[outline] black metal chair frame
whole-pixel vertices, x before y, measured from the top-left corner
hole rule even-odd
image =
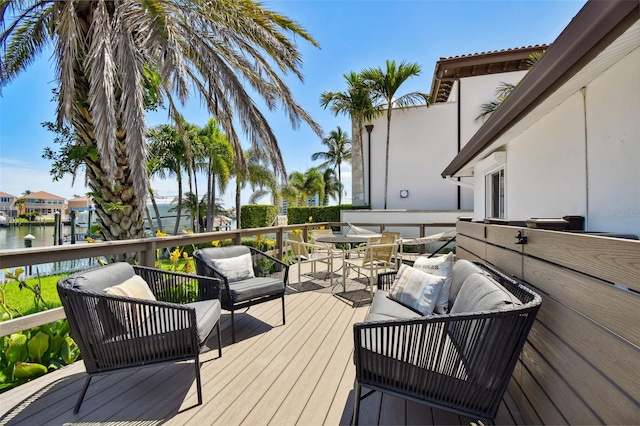
[[[504,287],[521,301],[523,305],[507,310],[426,316],[417,318],[358,323],[354,325],[354,359],[356,370],[355,401],[353,423],[358,424],[360,401],[375,391],[379,391],[484,421],[493,422],[499,406],[542,300],[540,296],[526,287],[520,282],[496,269],[485,264],[477,263]],[[378,275],[378,290],[388,290],[394,282],[396,271]],[[362,386],[372,390],[361,396]]]
[[[246,247],[250,250],[255,277],[265,277],[273,275],[264,273],[258,262],[263,259],[267,259],[274,262],[276,266],[277,272],[283,274],[282,278],[284,285],[283,291],[264,296],[240,302],[234,302],[231,295],[229,279],[219,271],[212,267],[195,252],[193,256],[195,260],[197,273],[200,275],[214,277],[220,279],[222,282],[220,297],[222,308],[231,312],[232,343],[236,343],[235,317],[233,313],[237,310],[246,308],[272,300],[281,298],[282,302],[282,316],[283,326],[286,322],[285,317],[285,290],[288,283],[289,265],[278,259],[252,247]]]
[[[193,360],[197,385],[198,405],[202,405],[202,394],[199,356],[200,350],[209,336],[199,342],[195,308],[181,304],[184,303],[219,298],[220,280],[213,278],[180,273],[133,265],[134,272],[146,281],[157,301],[136,299],[76,289],[67,284],[64,278],[58,281],[57,289],[75,341],[78,345],[87,373],[85,382],[74,409],[74,415],[78,412],[93,376],[168,363]],[[214,327],[217,332],[218,356],[223,355],[219,319]],[[185,284],[194,283],[195,279],[198,284],[197,294],[187,293]],[[135,320],[138,314],[150,318],[143,325]],[[118,315],[132,319],[127,325],[118,320]],[[151,324],[154,318],[163,319]]]

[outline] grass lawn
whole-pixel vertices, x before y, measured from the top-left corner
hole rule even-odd
[[[25,288],[20,289],[18,283],[13,281],[8,281],[2,285],[4,292],[5,303],[10,307],[18,310],[22,316],[36,313],[42,310],[42,306],[40,309],[36,308],[34,301],[34,293]],[[50,308],[62,307],[56,287],[58,280],[69,274],[58,274],[44,277],[27,279],[26,282],[31,288],[40,282],[42,297]],[[162,260],[160,268],[171,271],[184,272],[184,260],[181,258],[175,266],[170,260]],[[0,318],[4,320],[10,319],[7,317],[2,317],[4,310],[0,309]],[[14,318],[20,315],[14,314]],[[190,264],[193,266],[193,259]]]
[[[2,285],[6,304],[10,307],[18,310],[23,315],[27,315],[35,313],[43,309],[37,309],[34,303],[34,294],[26,288],[20,289],[18,282],[7,282]],[[57,281],[65,275],[53,275],[41,277],[39,281],[37,278],[25,280],[31,288],[40,282],[42,297],[50,308],[60,307],[61,303],[56,288]]]

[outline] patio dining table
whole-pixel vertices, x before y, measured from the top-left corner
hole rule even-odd
[[[363,236],[353,236],[339,235],[335,235],[331,237],[326,236],[324,237],[317,237],[315,241],[319,242],[331,244],[348,244],[350,250],[355,243],[355,245],[367,243],[371,237]],[[335,272],[343,268],[343,265],[341,265]],[[343,293],[346,289],[343,284]]]
[[[331,237],[320,237],[316,238],[316,241],[325,243],[338,244],[348,244],[350,249],[353,244],[358,244],[367,243],[370,238],[362,236],[353,236],[335,235]]]

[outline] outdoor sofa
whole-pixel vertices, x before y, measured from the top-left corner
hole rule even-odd
[[[384,273],[378,276],[378,288],[364,322],[354,324],[354,359],[356,370],[354,425],[358,420],[361,400],[377,390],[484,421],[493,421],[527,336],[541,303],[541,297],[516,280],[485,264],[459,260],[453,264],[448,301],[449,311],[443,314],[422,315],[414,310],[389,298],[388,294],[399,271]],[[365,396],[361,395],[361,387],[371,389]]]
[[[219,321],[221,313],[219,298],[220,280],[132,265],[122,262],[112,264],[75,273],[58,281],[57,289],[75,341],[78,345],[88,375],[74,409],[75,415],[78,411],[93,376],[164,363],[193,360],[197,385],[198,405],[202,404],[202,396],[199,355],[201,348],[215,327],[217,333],[218,355],[221,356],[221,338]]]

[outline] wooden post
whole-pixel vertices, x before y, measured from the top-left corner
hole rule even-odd
[[[283,251],[284,244],[283,231],[282,227],[279,227],[278,231],[276,233],[276,250],[277,248],[276,257],[281,260],[282,260],[284,255],[284,249]]]
[[[76,212],[71,210],[70,215],[71,235],[71,244],[75,244],[76,242],[76,234],[75,230],[76,222]]]

